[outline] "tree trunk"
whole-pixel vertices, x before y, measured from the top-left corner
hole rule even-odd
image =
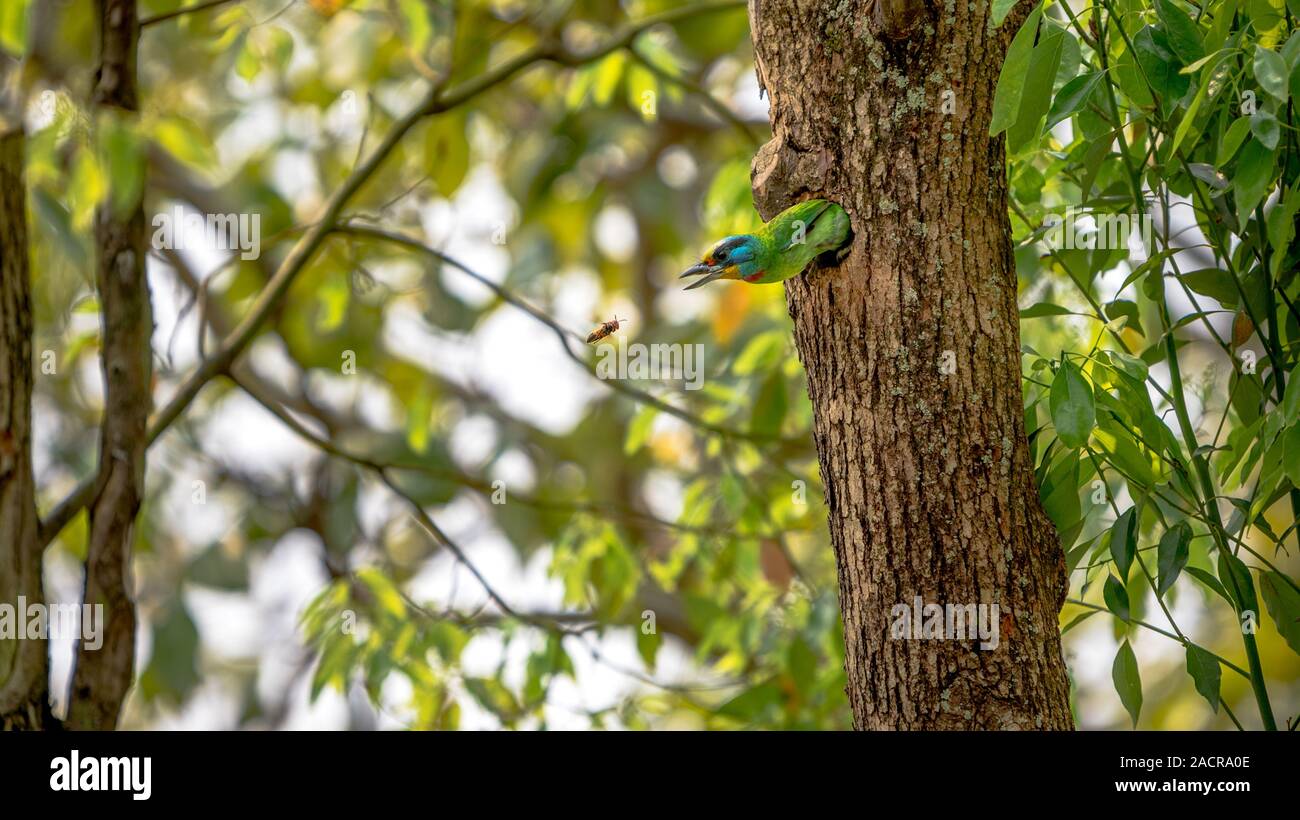
[[[785,283],[788,305],[814,411],[814,429],[837,563],[846,648],[847,692],[858,729],[1070,729],[1073,724],[1057,619],[1067,586],[1062,550],[1052,524],[1039,505],[1023,424],[1016,283],[1010,238],[1003,143],[988,136],[994,90],[1008,41],[1025,14],[1023,9],[990,34],[987,0],[931,7],[914,0],[847,0],[814,4],[801,0],[749,0],[759,82],[770,96],[774,136],[752,163],[755,201],[765,220],[802,198],[818,196],[841,203],[851,215],[855,235],[851,254],[835,269],[814,269]],[[983,652],[976,641],[894,637],[895,605],[911,607],[918,596],[925,605],[999,605],[998,648]]]
[[[79,646],[66,725],[76,729],[114,729],[120,709],[133,678],[136,620],[130,585],[131,542],[143,492],[152,381],[151,340],[153,329],[150,298],[145,271],[145,222],[140,198],[125,207],[114,189],[97,209],[95,230],[98,253],[96,277],[102,316],[102,366],[105,389],[105,407],[101,430],[98,490],[89,508],[89,537],[84,603],[104,606],[104,643],[96,652]],[[133,119],[136,111],[136,48],[139,32],[134,0],[100,0],[100,59],[95,88],[98,128],[108,128],[112,118]],[[127,185],[127,180],[114,179],[111,186]]]
[[[0,65],[0,120],[0,604],[16,608],[43,604],[41,548],[37,538],[38,523],[31,452],[31,407],[33,372],[31,285],[28,257],[24,171],[24,141],[19,104],[7,100],[9,65]],[[48,703],[47,642],[17,634],[0,638],[0,730],[40,729],[53,724]]]

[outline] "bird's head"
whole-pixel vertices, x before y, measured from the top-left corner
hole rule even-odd
[[[691,276],[701,276],[698,280],[685,289],[692,289],[719,279],[739,279],[747,277],[761,270],[759,263],[762,251],[762,247],[757,237],[750,235],[728,236],[721,241],[703,258],[702,262],[690,268],[681,274],[680,278]]]

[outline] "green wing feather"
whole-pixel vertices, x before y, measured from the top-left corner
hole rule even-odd
[[[832,207],[832,203],[824,200],[810,200],[793,206],[780,214],[769,223],[776,226],[775,231],[782,253],[793,246],[796,224],[803,224],[805,241],[816,226],[818,219]]]
[[[845,210],[830,201],[814,199],[798,203],[779,214],[757,232],[765,247],[770,249],[771,261],[766,267],[766,275],[759,281],[766,282],[781,281],[801,273],[813,259],[823,253],[840,248],[847,242],[849,233],[849,220]],[[803,241],[795,243],[796,229],[801,223],[803,230]]]

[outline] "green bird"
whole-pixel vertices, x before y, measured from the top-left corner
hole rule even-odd
[[[845,250],[850,238],[850,223],[847,213],[839,206],[826,200],[814,199],[799,203],[785,210],[752,234],[728,236],[715,245],[700,263],[683,272],[680,277],[701,276],[698,280],[688,286],[689,290],[719,279],[728,279],[760,284],[777,283],[798,275],[815,259],[823,254]]]

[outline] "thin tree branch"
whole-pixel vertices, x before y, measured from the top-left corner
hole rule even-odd
[[[314,434],[253,385],[240,383],[241,387],[261,405],[297,434],[310,441],[321,450],[367,468],[396,495],[407,502],[416,521],[442,546],[449,550],[460,564],[473,575],[490,599],[505,615],[524,623],[533,623],[529,614],[516,609],[501,596],[468,557],[462,548],[443,531],[424,510],[421,504],[400,487],[390,473],[391,468],[380,462],[346,452],[328,441]],[[578,631],[548,621],[540,625],[574,634]]]
[[[70,729],[115,729],[124,699],[134,679],[136,616],[131,586],[131,551],[137,516],[144,493],[148,417],[152,402],[152,310],[146,271],[145,223],[142,200],[121,203],[118,188],[129,182],[115,179],[95,213],[96,283],[101,306],[102,331],[101,358],[105,397],[100,436],[98,479],[88,512],[89,530],[84,583],[84,606],[103,607],[103,645],[92,649],[82,642],[77,648],[66,723]],[[121,127],[116,120],[137,117],[136,56],[139,31],[134,0],[99,0],[100,58],[95,87],[96,125],[100,130]]]
[[[745,540],[782,540],[790,531],[777,529],[755,532],[738,532],[733,524],[710,526],[691,525],[667,520],[631,507],[584,500],[549,499],[511,492],[510,501],[539,511],[591,515],[602,518],[646,523],[666,530],[715,537],[724,536]],[[358,428],[372,432],[356,418],[344,417],[310,400],[263,379],[251,368],[236,362],[227,375],[238,385],[261,403],[265,400],[315,418],[333,435],[346,428]],[[363,467],[374,464],[391,470],[417,472],[452,482],[490,498],[497,489],[485,478],[457,470],[435,468],[423,463],[407,463],[388,460],[380,462],[364,456],[360,457],[326,442],[326,438],[308,434],[303,438],[329,454]],[[195,295],[201,291],[202,285],[182,256],[174,250],[168,249],[162,252],[184,285]],[[213,302],[202,318],[218,336],[229,333],[229,320],[221,306]]]
[[[424,101],[398,120],[382,142],[364,163],[354,170],[329,199],[321,217],[303,235],[262,290],[250,310],[212,357],[205,360],[152,419],[147,432],[150,445],[180,416],[209,381],[226,370],[252,340],[267,317],[282,300],[300,271],[307,265],[335,225],[347,203],[370,178],[411,129],[426,117],[450,110],[504,82],[526,68],[546,60],[568,65],[578,65],[595,60],[630,44],[641,33],[657,25],[675,22],[697,15],[745,7],[741,0],[724,1],[676,8],[633,23],[592,51],[576,54],[551,38],[501,64],[451,89],[432,89]],[[92,498],[99,477],[90,477],[79,484],[43,521],[38,535],[42,546],[50,542]]]
[[[552,330],[559,340],[566,356],[598,379],[594,366],[586,357],[576,352],[574,344],[586,346],[581,335],[561,325],[545,313],[496,283],[435,248],[415,238],[381,228],[353,222],[344,222],[337,227],[336,232],[389,242],[431,256],[469,276],[490,289],[502,300],[523,311]],[[739,430],[712,423],[660,399],[648,392],[632,386],[619,379],[600,379],[607,386],[641,403],[650,405],[689,424],[699,430],[728,438],[770,443],[803,444],[803,439]]]
[[[42,579],[42,550],[37,538],[37,516],[32,456],[33,319],[26,208],[24,135],[21,116],[7,117],[0,111],[0,603],[17,607],[20,597],[38,605],[44,602]],[[51,728],[57,724],[50,712],[48,693],[48,648],[46,640],[0,640],[0,730]],[[10,71],[16,71],[16,65],[0,54],[0,89],[7,85]]]
[[[239,2],[243,0],[203,0],[205,1],[141,19],[139,24],[142,29],[147,27],[190,14],[204,11],[234,2]]]
[[[1129,619],[1124,622],[1137,625],[1187,646],[1193,644],[1190,640],[1141,620]],[[1251,676],[1247,671],[1219,655],[1204,648],[1200,647],[1224,666],[1236,672],[1244,678],[1249,681]],[[1110,610],[1105,607],[1074,598],[1067,598],[1066,603],[1082,607],[1103,613],[1110,614],[1118,619]]]
[[[688,79],[674,74],[657,65],[638,48],[633,44],[626,49],[636,62],[662,81],[677,86],[698,97],[703,105],[722,120],[732,126],[750,141],[757,145],[764,142],[756,131],[723,102],[715,97],[709,90]]]

